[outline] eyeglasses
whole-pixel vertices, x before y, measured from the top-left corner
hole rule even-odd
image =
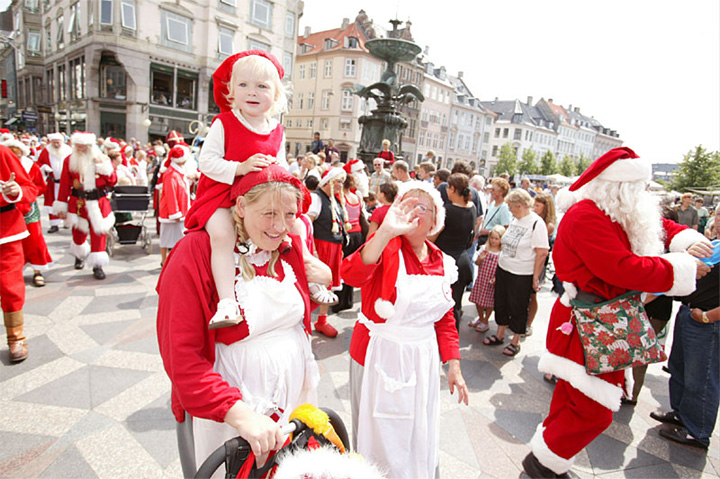
[[[430,208],[422,204],[417,204],[416,207],[417,210],[419,210],[419,214],[422,215],[424,215],[431,211]]]

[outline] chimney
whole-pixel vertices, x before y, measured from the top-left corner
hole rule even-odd
[[[457,79],[462,79],[464,74],[464,72],[460,71],[459,70],[457,77],[459,78]]]
[[[572,103],[571,105],[570,103],[567,109],[568,111],[572,111],[573,109]]]
[[[532,96],[528,96],[527,99],[527,104],[528,106],[532,106],[533,97]]]
[[[574,110],[575,111],[573,112],[580,113],[580,109],[579,107],[575,107]]]
[[[550,98],[546,101],[548,101],[548,103],[553,104],[553,100],[554,99]]]
[[[429,46],[426,45],[424,48],[424,52],[423,52],[425,56],[429,56]]]
[[[304,35],[305,38],[309,37],[311,34],[311,27],[309,26],[305,26]]]
[[[343,18],[341,29],[346,29],[349,25],[349,18]]]

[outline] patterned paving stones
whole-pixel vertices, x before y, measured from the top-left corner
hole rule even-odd
[[[88,268],[77,272],[65,250],[70,241],[70,230],[61,229],[59,233],[45,237],[57,265],[46,275],[47,287],[38,289],[30,286],[30,272],[26,273],[27,293],[26,324],[30,353],[28,361],[10,366],[3,345],[0,359],[0,478],[177,478],[182,476],[175,441],[174,420],[169,410],[170,384],[162,367],[155,336],[156,295],[154,289],[159,271],[159,254],[147,255],[137,246],[119,246],[102,282],[94,280]],[[524,339],[521,353],[515,360],[503,357],[499,348],[487,348],[480,343],[483,336],[461,323],[462,368],[470,389],[470,406],[459,405],[444,385],[441,394],[441,474],[443,478],[504,478],[521,476],[521,460],[529,450],[527,444],[539,422],[547,413],[552,390],[536,369],[546,333],[542,319],[548,314],[554,298],[550,292],[542,292],[534,336]],[[708,455],[668,442],[658,436],[660,425],[648,417],[649,412],[668,406],[667,375],[655,364],[650,369],[637,407],[618,411],[610,428],[578,456],[572,475],[581,478],[718,478],[720,470],[720,436],[715,432]],[[313,336],[313,348],[320,363],[321,379],[319,390],[320,404],[335,409],[350,427],[350,413],[347,352],[358,305],[330,319],[340,332],[335,341]],[[474,306],[468,303],[464,309],[467,319],[474,315]]]

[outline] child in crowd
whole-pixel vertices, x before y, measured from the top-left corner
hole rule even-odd
[[[499,257],[501,250],[501,239],[506,229],[500,225],[496,225],[490,231],[487,242],[481,249],[475,262],[479,267],[478,274],[468,300],[476,304],[478,314],[478,318],[470,322],[469,326],[474,328],[479,332],[486,332],[489,328],[489,321],[494,309],[495,275]]]
[[[397,184],[394,182],[387,182],[380,185],[378,195],[378,205],[371,214],[369,220],[369,227],[367,236],[374,234],[382,223],[388,210],[394,201],[397,194],[398,188]]]
[[[276,58],[269,53],[258,50],[248,50],[228,57],[213,74],[215,103],[220,107],[221,113],[216,116],[208,133],[199,157],[200,169],[203,174],[199,182],[196,199],[186,218],[186,226],[189,231],[205,228],[209,235],[212,249],[211,267],[219,298],[217,311],[208,325],[212,329],[235,325],[243,320],[234,293],[235,262],[233,257],[236,235],[232,211],[233,203],[230,198],[230,190],[237,177],[259,171],[273,163],[285,164],[285,140],[283,128],[272,116],[285,112],[287,103],[285,90],[281,81],[284,75],[284,69]],[[254,250],[250,244],[247,252]]]

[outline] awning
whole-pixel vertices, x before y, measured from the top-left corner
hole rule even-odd
[[[17,121],[17,118],[13,117],[4,123],[5,126],[9,126],[13,124]]]

